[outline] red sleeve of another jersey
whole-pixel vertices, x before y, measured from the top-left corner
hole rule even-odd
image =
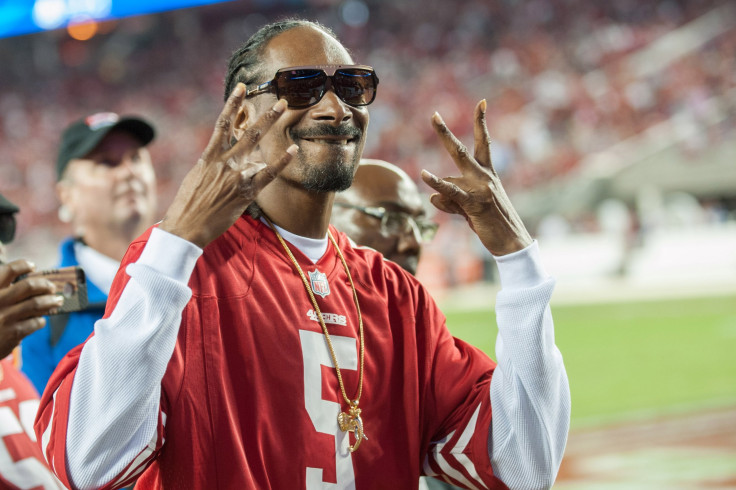
[[[496,364],[481,350],[452,336],[446,326],[444,316],[424,290],[420,288],[420,300],[417,315],[417,330],[426,329],[425,344],[428,348],[426,371],[428,375],[424,409],[428,434],[431,434],[424,460],[423,474],[441,479],[463,488],[478,489],[503,489],[508,488],[493,474],[488,449],[492,412],[490,400],[490,383]]]
[[[69,414],[69,403],[72,386],[80,355],[84,344],[81,344],[70,351],[57,366],[48,383],[42,396],[34,424],[34,428],[41,450],[49,465],[60,480],[69,488],[73,487],[66,470],[66,431]],[[141,254],[150,233],[150,229],[138,240],[131,244],[123,260],[113,283],[107,302],[104,318],[109,317],[130,277],[124,272],[127,265],[136,261]],[[159,413],[158,440],[156,449],[148,447],[142,451],[140,455],[148,455],[144,458],[139,456],[124,470],[102,489],[122,488],[126,485],[134,482],[136,477],[148,466],[163,443],[163,425],[162,414]]]

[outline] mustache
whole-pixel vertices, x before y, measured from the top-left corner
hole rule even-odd
[[[295,129],[293,128],[288,132],[293,140],[300,139],[306,139],[324,136],[333,136],[346,137],[349,139],[355,139],[363,137],[363,131],[353,126],[343,126],[321,125],[315,127],[304,129]]]

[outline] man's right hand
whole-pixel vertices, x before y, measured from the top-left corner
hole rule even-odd
[[[36,266],[25,260],[18,260],[5,264],[0,264],[0,359],[7,357],[23,338],[41,328],[45,325],[46,319],[42,316],[50,314],[64,303],[63,297],[54,295],[55,287],[53,283],[42,277],[34,277],[26,278],[15,283],[12,282],[19,276],[33,271]]]
[[[243,213],[265,186],[274,179],[289,162],[298,148],[293,144],[278,162],[270,164],[249,161],[248,156],[255,148],[261,138],[284,112],[287,105],[283,99],[258,119],[234,145],[230,145],[235,119],[245,93],[245,86],[240,82],[232,92],[219,116],[212,136],[200,159],[184,179],[159,228],[181,237],[202,248],[225,232]]]

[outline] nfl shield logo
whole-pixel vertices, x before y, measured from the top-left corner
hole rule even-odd
[[[326,276],[324,273],[320,273],[316,268],[314,272],[308,272],[313,293],[322,297],[323,298],[330,294],[330,289],[328,281]]]

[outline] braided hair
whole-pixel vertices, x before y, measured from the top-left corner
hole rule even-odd
[[[255,83],[264,77],[261,56],[267,44],[275,37],[284,32],[297,27],[312,27],[323,31],[337,40],[336,36],[331,29],[317,22],[294,18],[290,18],[263,26],[232,54],[229,60],[225,83],[224,101],[226,100],[236,85],[241,82],[247,86]]]

